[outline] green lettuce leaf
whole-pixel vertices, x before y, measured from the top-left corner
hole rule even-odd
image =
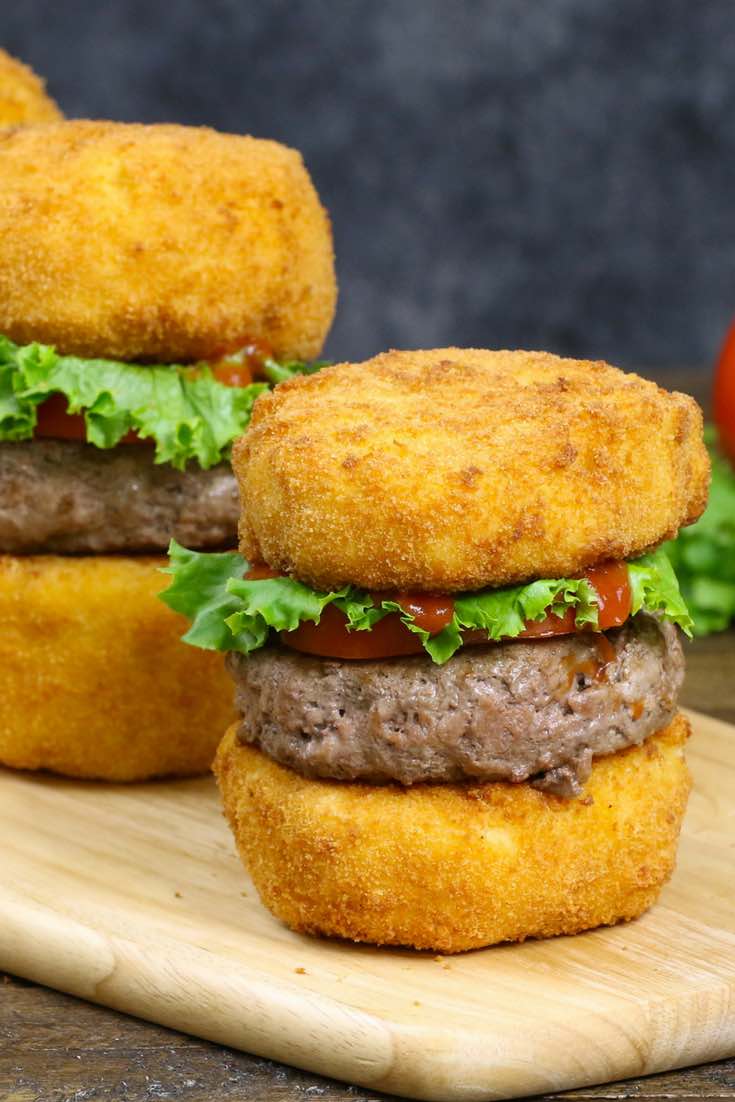
[[[679,625],[688,636],[692,635],[693,621],[680,591],[676,575],[664,548],[660,548],[655,551],[629,563],[628,567],[632,601],[631,613],[634,615],[642,609],[651,612],[660,612],[668,619]]]
[[[172,539],[169,546],[169,566],[162,568],[162,572],[172,575],[173,581],[160,595],[160,599],[173,610],[182,614],[191,620],[191,626],[183,637],[186,642],[204,649],[223,651],[231,649],[249,651],[263,645],[267,637],[267,627],[260,638],[255,633],[237,635],[226,621],[241,609],[241,602],[227,590],[227,584],[232,580],[240,579],[248,568],[246,560],[238,553],[210,553],[204,554],[188,550]]]
[[[540,621],[550,614],[563,617],[570,608],[574,609],[576,626],[596,630],[599,623],[599,603],[596,591],[587,579],[541,579],[528,584],[457,594],[452,622],[434,636],[417,624],[412,614],[393,598],[377,599],[352,585],[330,592],[319,592],[289,577],[249,580],[243,577],[249,567],[245,559],[236,553],[216,555],[187,551],[173,541],[170,549],[172,584],[161,596],[168,605],[192,619],[192,627],[183,638],[188,642],[218,650],[236,650],[246,654],[264,645],[271,631],[292,631],[305,621],[318,624],[324,608],[331,602],[345,613],[348,631],[368,631],[389,613],[398,613],[405,627],[419,637],[423,647],[437,665],[446,662],[462,644],[462,630],[484,630],[489,641],[518,637],[528,622]],[[677,585],[675,574],[664,552],[660,550],[628,564],[634,613],[643,609],[673,621],[689,634],[692,623]]]
[[[336,599],[334,603],[345,615],[348,622],[349,630],[367,630],[389,613],[385,601],[382,606],[375,606],[372,598],[369,594],[354,587],[348,587],[346,594]]]
[[[263,362],[263,372],[266,378],[271,384],[276,385],[298,375],[304,374],[308,375],[313,374],[329,364],[329,361],[323,360],[314,361],[308,364],[301,361],[289,361],[280,363],[270,358],[266,358]]]
[[[549,613],[562,617],[571,606],[576,609],[575,621],[578,627],[598,627],[598,602],[596,592],[588,580],[581,579],[539,580],[523,585],[484,590],[460,595],[455,602],[455,615],[462,628],[487,630],[489,640],[518,636],[524,629],[526,622],[543,620]]]
[[[320,593],[288,576],[258,580],[230,580],[227,584],[227,591],[239,599],[239,610],[228,617],[226,622],[234,634],[251,630],[259,633],[262,628],[280,631],[293,631],[304,621],[319,622],[323,608],[337,598],[346,594],[346,590],[324,593]]]
[[[725,458],[718,453],[714,446],[714,432],[708,432],[712,465],[712,480],[707,508],[701,518],[693,525],[681,530],[676,539],[664,546],[680,581],[683,596],[692,614],[694,634],[700,636],[726,629],[735,617],[735,473]]]
[[[130,429],[155,443],[155,461],[182,469],[192,460],[205,470],[228,458],[231,443],[247,428],[254,400],[272,384],[292,375],[318,370],[322,363],[310,365],[294,361],[284,365],[267,360],[268,381],[239,388],[217,382],[207,364],[188,366],[149,366],[57,355],[53,348],[36,343],[20,347],[0,335],[0,441],[19,441],[32,438],[37,420],[37,407],[53,393],[65,396],[70,413],[84,413],[87,441],[102,449],[114,447]]]

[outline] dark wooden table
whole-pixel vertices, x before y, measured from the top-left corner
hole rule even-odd
[[[253,1102],[318,1098],[333,1102],[370,1102],[387,1096],[338,1083],[141,1022],[15,978],[3,977],[0,986],[0,1101],[5,1102],[78,1102],[174,1100],[178,1102]],[[735,1100],[735,1059],[683,1070],[544,1097],[578,1099],[708,1099]],[[695,641],[689,648],[684,704],[735,724],[735,631]],[[700,383],[683,373],[666,381],[690,392],[703,391]]]

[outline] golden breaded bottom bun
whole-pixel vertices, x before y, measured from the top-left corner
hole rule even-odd
[[[65,557],[49,555],[18,557],[2,555],[0,565],[0,763],[17,768],[44,769],[71,776],[124,782],[168,775],[184,776],[208,770],[223,728],[234,719],[233,690],[220,655],[192,648],[179,641],[185,622],[155,597],[169,580],[158,569],[166,560],[152,557]]]
[[[266,906],[295,931],[451,953],[524,938],[568,934],[637,917],[653,903],[674,868],[676,845],[691,781],[682,751],[689,725],[682,716],[641,745],[598,760],[581,798],[567,800],[537,791],[527,784],[425,785],[407,788],[309,780],[271,761],[259,751],[238,743],[234,726],[226,733],[214,763],[228,816],[241,855]]]

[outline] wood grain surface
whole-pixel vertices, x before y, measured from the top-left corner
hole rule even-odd
[[[572,938],[507,947],[444,960],[425,954],[393,952],[298,938],[263,911],[243,877],[208,781],[115,788],[6,773],[0,777],[0,820],[5,854],[0,873],[0,965],[51,985],[210,1038],[377,1089],[430,1098],[481,1098],[533,1093],[665,1068],[735,1053],[735,917],[732,898],[735,825],[726,792],[735,790],[735,732],[711,721],[700,720],[690,755],[697,783],[687,819],[678,872],[656,909],[634,924]],[[25,1064],[16,1051],[14,1095],[20,1099]]]

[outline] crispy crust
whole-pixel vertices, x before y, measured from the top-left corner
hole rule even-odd
[[[35,74],[31,68],[0,49],[0,127],[51,122],[63,119],[63,115],[55,102],[45,91],[45,82]]]
[[[69,121],[0,134],[0,236],[3,242],[3,263],[0,269],[0,330],[19,342],[38,340],[55,344],[59,351],[88,356],[171,362],[205,359],[220,348],[252,337],[268,341],[278,357],[313,357],[319,353],[333,316],[336,294],[330,224],[299,154],[275,142],[174,125],[133,125],[107,122]]]
[[[576,361],[542,353],[451,349],[387,353],[358,366],[343,364],[286,384],[257,401],[249,433],[235,446],[234,461],[243,507],[240,531],[242,552],[326,590],[349,582],[372,589],[464,590],[543,577],[571,576],[600,561],[637,556],[695,520],[705,507],[710,467],[702,438],[702,414],[694,400],[599,362]]]
[[[536,791],[526,784],[438,785],[410,789],[307,780],[237,741],[234,726],[226,735],[214,761],[226,812],[241,855],[265,904],[289,926],[300,932],[455,953],[500,942],[571,933],[636,917],[653,904],[674,866],[677,840],[691,782],[683,754],[689,724],[682,716],[642,745],[598,760],[581,799],[566,800]]]
[[[158,570],[166,561],[158,558],[92,557],[69,558],[45,555],[24,557],[0,556],[0,763],[18,768],[45,769],[72,776],[128,781],[166,775],[193,775],[208,770],[223,728],[233,719],[232,688],[220,655],[195,649],[179,642],[186,623],[155,597],[168,581]]]

